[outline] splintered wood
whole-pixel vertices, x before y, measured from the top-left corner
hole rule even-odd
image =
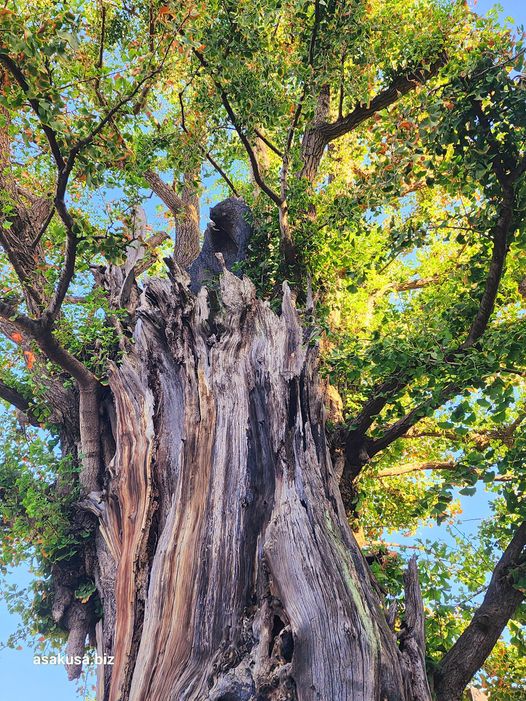
[[[224,271],[218,290],[191,295],[184,276],[176,271],[170,281],[150,280],[142,294],[133,343],[121,365],[112,369],[110,384],[115,403],[116,451],[108,470],[110,476],[100,514],[99,562],[105,621],[98,629],[99,653],[114,654],[116,663],[99,677],[99,697],[108,701],[258,699],[278,700],[383,699],[406,701],[402,672],[405,666],[371,583],[369,571],[347,524],[325,441],[322,392],[316,376],[315,350],[307,348],[289,290],[285,285],[281,315],[256,298],[252,283]]]

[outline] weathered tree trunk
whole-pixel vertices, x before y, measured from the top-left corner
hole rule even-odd
[[[151,280],[143,291],[134,332],[134,343],[121,365],[111,371],[110,385],[114,400],[116,452],[106,471],[105,493],[96,504],[101,526],[97,544],[99,586],[105,617],[97,626],[98,654],[115,655],[114,665],[100,668],[98,698],[105,701],[231,700],[430,701],[408,682],[408,663],[422,664],[424,654],[405,655],[388,625],[367,566],[347,524],[325,441],[322,397],[316,375],[316,350],[306,347],[299,321],[286,286],[280,316],[256,298],[252,283],[224,271],[217,291],[191,295],[182,274],[175,273],[170,280]],[[414,673],[421,680],[422,668]]]

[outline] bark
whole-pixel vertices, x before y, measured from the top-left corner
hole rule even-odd
[[[303,164],[301,175],[311,181],[313,181],[317,173],[325,148],[329,144],[320,127],[327,122],[330,110],[330,91],[328,85],[324,85],[318,97],[314,118],[310,127],[306,132],[302,140],[301,153]]]
[[[97,627],[98,654],[115,655],[114,665],[100,670],[97,699],[107,701],[228,700],[331,699],[421,701],[402,677],[413,662],[399,649],[380,604],[369,570],[348,526],[325,441],[322,393],[316,374],[316,351],[303,343],[303,332],[286,286],[281,316],[256,299],[253,284],[224,270],[215,292],[202,288],[195,297],[188,289],[188,278],[176,269],[170,280],[150,280],[140,298],[132,345],[120,366],[111,368],[110,386],[114,401],[113,431],[116,441],[115,454],[105,470],[104,491],[89,496],[90,508],[99,518],[96,579],[105,615]]]
[[[199,254],[200,232],[200,222],[199,209],[200,205],[199,194],[200,167],[185,174],[181,197],[183,208],[180,214],[176,218],[176,239],[174,249],[174,260],[181,268],[185,268],[189,266]]]
[[[156,195],[163,201],[175,218],[176,230],[176,237],[174,249],[174,261],[183,268],[189,266],[199,253],[200,232],[199,197],[200,166],[184,174],[184,178],[181,196],[177,194],[173,188],[162,180],[159,175],[151,171],[146,171],[144,177]]]
[[[469,624],[453,646],[443,658],[435,675],[435,688],[437,701],[459,701],[466,686],[482,665],[490,653],[517,607],[524,600],[524,593],[514,586],[514,576],[526,563],[526,521],[517,528],[513,537],[496,566],[483,601]]]
[[[0,116],[5,120],[5,126],[0,127],[0,188],[4,205],[9,205],[11,209],[0,213],[0,243],[21,283],[28,310],[33,314],[38,314],[44,294],[45,278],[39,268],[44,259],[44,254],[40,241],[40,233],[52,214],[52,202],[48,197],[33,195],[18,186],[12,172],[10,157],[12,146],[12,137],[9,132],[11,121],[9,112],[4,106],[0,106]]]
[[[407,74],[401,73],[394,78],[391,84],[374,96],[368,103],[358,104],[345,116],[340,116],[335,122],[329,122],[323,115],[319,108],[323,105],[323,93],[321,103],[318,104],[318,113],[310,126],[305,133],[302,144],[302,152],[303,166],[301,175],[311,181],[315,179],[326,146],[334,140],[352,131],[373,115],[395,103],[402,97],[426,82],[438,73],[440,69],[447,61],[447,56],[443,54],[428,66],[422,66]],[[326,112],[327,116],[329,111],[327,106]]]
[[[404,575],[405,603],[405,613],[404,624],[400,635],[401,641],[400,648],[407,673],[404,677],[408,695],[416,701],[431,701],[431,693],[426,673],[425,654],[424,609],[418,576],[416,557],[412,557],[409,563],[408,568]]]

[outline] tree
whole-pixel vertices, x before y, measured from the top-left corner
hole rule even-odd
[[[6,1],[2,14],[1,91],[3,295],[0,304],[3,358],[0,396],[17,411],[4,419],[8,428],[2,468],[3,568],[31,555],[39,571],[30,603],[22,604],[26,625],[44,646],[67,640],[68,676],[78,677],[87,642],[115,662],[98,669],[97,698],[106,701],[149,699],[319,699],[457,701],[480,668],[494,699],[512,698],[519,688],[525,570],[524,473],[524,291],[526,127],[522,37],[456,2],[380,0],[372,2],[108,2]],[[406,563],[382,542],[384,532],[454,515],[454,488],[469,496],[480,481],[496,492],[495,519],[482,527],[480,545],[463,548],[471,605],[445,607],[435,584],[448,579],[435,544],[436,563],[419,577],[415,558]],[[199,201],[214,179],[231,196],[214,205],[199,256]],[[157,197],[176,240],[152,223],[151,193]],[[496,547],[504,550],[487,583]],[[512,638],[497,642],[511,620]],[[508,667],[489,654],[508,654]]]

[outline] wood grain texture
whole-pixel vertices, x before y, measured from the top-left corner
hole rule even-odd
[[[305,347],[301,326],[288,288],[284,286],[282,312],[278,315],[256,298],[253,284],[224,270],[216,290],[201,289],[196,297],[188,291],[188,278],[176,268],[170,280],[151,280],[142,292],[132,346],[120,367],[114,367],[109,381],[115,402],[116,453],[107,470],[105,490],[100,506],[99,583],[106,619],[97,629],[99,650],[115,656],[115,665],[100,676],[98,698],[105,701],[252,700],[298,700],[412,701],[401,676],[406,668],[371,582],[371,575],[348,526],[325,442],[322,390],[316,374],[316,349]]]
[[[407,689],[406,694],[415,701],[431,701],[431,693],[426,673],[425,652],[424,609],[423,601],[418,577],[417,560],[414,555],[410,560],[404,576],[405,602],[405,612],[402,629],[400,636],[400,649],[406,673],[404,679]]]

